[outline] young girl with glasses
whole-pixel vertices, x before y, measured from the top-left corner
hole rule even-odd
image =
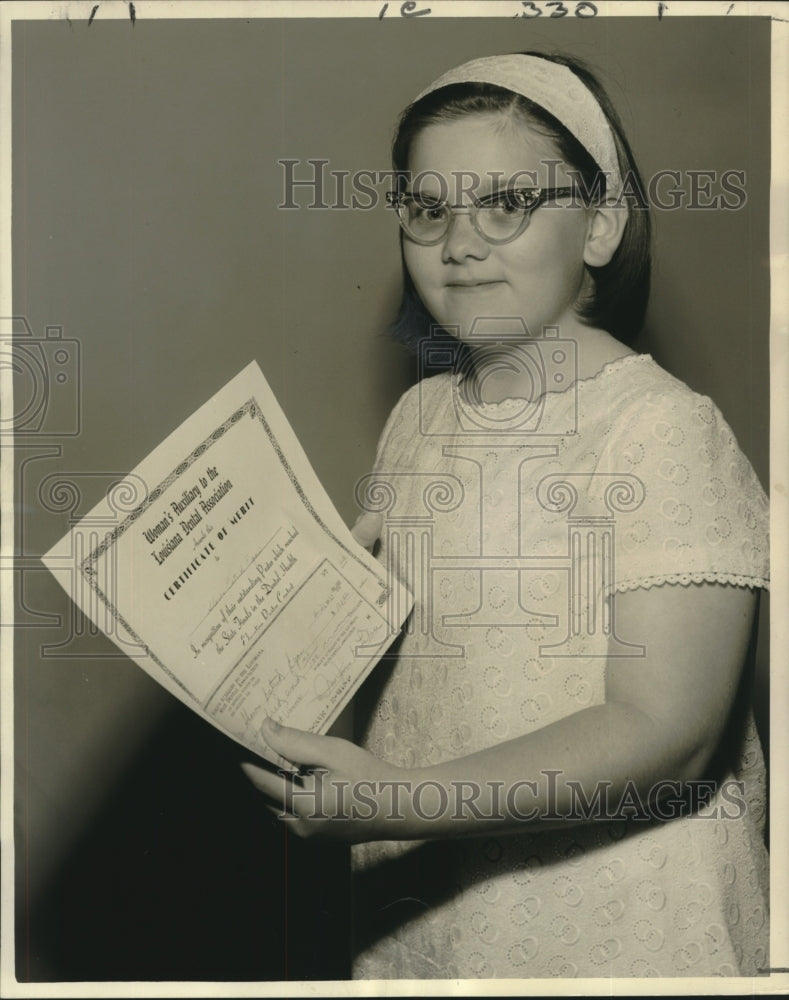
[[[643,185],[617,117],[595,77],[571,61],[532,53],[474,59],[439,78],[403,113],[393,146],[397,185],[389,200],[400,220],[405,291],[396,331],[419,351],[424,377],[397,404],[382,435],[374,474],[359,486],[364,514],[354,532],[363,545],[380,538],[379,556],[413,592],[416,604],[403,634],[357,696],[358,744],[266,723],[264,738],[300,771],[286,780],[250,766],[248,773],[297,835],[334,837],[354,844],[356,978],[587,977],[755,974],[768,965],[763,763],[748,703],[748,661],[759,591],[767,582],[767,511],[764,493],[718,409],[629,346],[641,326],[648,296],[650,230]]]

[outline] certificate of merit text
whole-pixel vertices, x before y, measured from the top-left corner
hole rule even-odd
[[[260,726],[266,716],[298,728],[324,733],[396,636],[411,606],[411,596],[354,540],[320,484],[258,366],[252,363],[178,428],[43,558],[77,606],[115,643],[169,691],[245,747],[272,761],[276,759],[261,737]]]

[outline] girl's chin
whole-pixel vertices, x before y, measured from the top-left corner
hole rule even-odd
[[[519,317],[512,314],[501,315],[481,314],[471,317],[457,318],[453,321],[449,321],[445,328],[449,330],[455,338],[462,342],[480,346],[486,343],[492,344],[503,341],[521,340],[530,336],[524,321]]]

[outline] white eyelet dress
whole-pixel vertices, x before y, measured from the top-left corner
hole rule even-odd
[[[617,591],[710,582],[755,589],[768,586],[767,504],[762,488],[717,407],[665,372],[647,355],[629,355],[564,391],[549,392],[534,406],[515,399],[493,407],[467,404],[457,374],[427,378],[403,395],[385,427],[374,474],[365,485],[365,505],[386,515],[381,558],[412,589],[417,602],[395,658],[378,665],[358,696],[359,741],[377,756],[407,768],[440,763],[524,734],[603,701],[606,652],[633,653],[640,636],[618,634],[607,597]],[[766,795],[762,754],[745,694],[731,716],[710,794],[668,819],[659,816],[578,823],[520,834],[419,842],[374,842],[353,848],[355,979],[607,977],[753,975],[767,966],[767,869],[763,835]]]

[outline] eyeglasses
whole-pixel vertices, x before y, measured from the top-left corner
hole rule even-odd
[[[433,246],[443,241],[449,231],[453,214],[468,214],[475,231],[490,244],[499,245],[513,241],[525,231],[533,211],[547,201],[571,195],[576,191],[574,187],[548,188],[531,187],[499,191],[477,199],[467,206],[451,206],[446,202],[423,195],[387,191],[386,198],[388,205],[397,211],[400,224],[409,238],[422,246]]]

